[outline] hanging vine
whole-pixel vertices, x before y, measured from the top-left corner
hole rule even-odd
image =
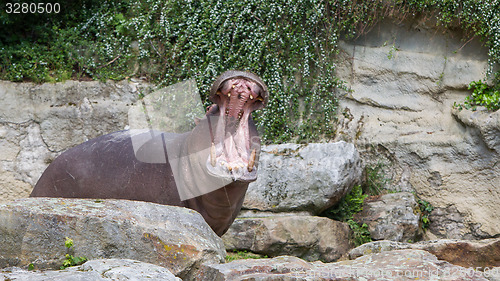
[[[215,77],[226,69],[245,69],[255,72],[266,81],[272,94],[268,107],[255,116],[265,142],[282,142],[289,141],[306,142],[334,137],[338,90],[345,89],[344,82],[336,77],[337,43],[341,37],[351,38],[368,31],[376,22],[388,16],[402,20],[422,14],[437,18],[440,24],[445,26],[458,22],[472,36],[480,36],[489,51],[490,66],[500,63],[500,9],[498,1],[376,0],[367,1],[345,0],[319,0],[225,1],[205,0],[201,1],[117,0],[100,1],[94,0],[78,0],[66,5],[60,14],[11,14],[2,7],[0,16],[0,79],[15,81],[54,82],[68,79],[125,79],[129,77],[145,77],[151,82],[166,85],[194,77],[206,102],[208,90]]]

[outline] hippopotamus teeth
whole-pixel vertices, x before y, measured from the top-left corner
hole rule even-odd
[[[249,172],[252,172],[255,161],[256,155],[256,149],[254,148],[251,153],[250,158],[248,164],[248,168],[247,168]]]
[[[216,163],[216,156],[215,145],[212,141],[212,143],[210,151],[210,160],[212,167],[215,167]]]

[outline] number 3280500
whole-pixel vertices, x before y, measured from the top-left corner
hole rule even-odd
[[[5,7],[6,7],[6,13],[19,14],[28,14],[28,13],[32,14],[39,13],[39,14],[46,13],[48,14],[53,13],[60,13],[61,8],[59,3],[7,3]]]

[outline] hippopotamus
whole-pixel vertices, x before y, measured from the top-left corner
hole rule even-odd
[[[222,236],[228,229],[240,211],[249,183],[256,180],[260,147],[260,139],[251,115],[253,111],[263,108],[268,103],[269,93],[266,84],[256,75],[250,72],[233,70],[224,72],[216,79],[211,88],[209,98],[214,103],[192,131],[182,134],[175,134],[164,132],[157,134],[138,149],[133,144],[134,133],[127,130],[112,133],[95,138],[69,149],[57,157],[46,169],[32,191],[30,197],[50,197],[136,200],[189,208],[199,212],[217,235]],[[144,161],[145,156],[159,154],[153,147],[164,147],[166,139],[175,140],[168,150],[168,157],[163,157],[164,161]],[[167,150],[160,150],[166,154]],[[211,188],[204,187],[211,184]]]

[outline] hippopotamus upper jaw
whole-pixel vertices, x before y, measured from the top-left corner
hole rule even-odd
[[[209,173],[215,176],[226,177],[245,182],[256,181],[258,158],[260,151],[260,139],[251,117],[252,112],[265,106],[268,99],[267,86],[256,76],[247,72],[232,71],[232,75],[220,76],[227,79],[218,79],[214,84],[210,97],[217,105],[217,110],[207,113],[207,118],[211,131],[212,142],[210,149],[210,154],[206,162],[206,166]]]

